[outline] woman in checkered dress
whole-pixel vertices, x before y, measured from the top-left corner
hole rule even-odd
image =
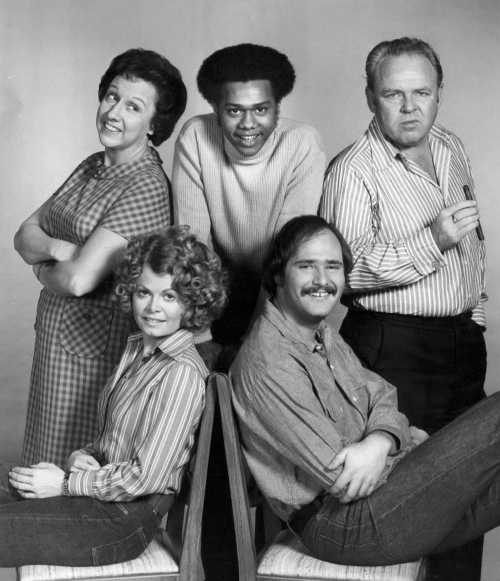
[[[125,247],[130,238],[159,230],[171,224],[169,182],[161,167],[161,158],[149,144],[158,145],[169,137],[186,104],[186,90],[179,71],[158,53],[141,49],[132,49],[114,58],[99,84],[99,104],[96,121],[98,135],[104,150],[85,159],[55,193],[22,224],[15,237],[15,248],[30,266],[43,286],[38,303],[35,326],[36,336],[22,461],[29,465],[43,460],[61,464],[70,452],[96,437],[96,408],[99,392],[119,359],[130,330],[130,320],[112,300],[111,270],[117,253]]]

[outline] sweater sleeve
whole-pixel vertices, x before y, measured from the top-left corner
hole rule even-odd
[[[326,162],[326,158],[319,135],[312,127],[301,127],[301,134],[292,136],[294,140],[298,141],[299,145],[293,167],[288,184],[283,206],[279,215],[277,225],[277,231],[287,222],[294,217],[306,214],[316,213],[318,208],[322,192],[322,186]]]
[[[174,154],[172,179],[174,224],[186,224],[190,226],[192,232],[200,238],[203,242],[211,244],[211,222],[205,194],[200,157],[200,147],[203,147],[197,134],[195,125],[189,121],[183,128],[176,142]]]

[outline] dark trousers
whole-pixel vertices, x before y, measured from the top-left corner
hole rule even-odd
[[[368,497],[349,504],[341,504],[331,495],[326,496],[320,509],[307,523],[301,533],[302,538],[313,554],[321,559],[347,564],[382,565],[415,560],[422,556],[455,548],[500,524],[500,392],[477,404],[406,455],[391,472],[386,482]]]
[[[77,566],[97,566],[130,560],[140,555],[148,545],[160,525],[161,515],[156,514],[152,497],[143,497],[128,503],[104,502],[87,497],[55,497],[44,499],[23,500],[8,483],[8,466],[0,464],[0,567],[13,567],[29,564],[43,564]]]
[[[364,365],[378,373],[398,388],[398,408],[406,414],[412,424],[433,433],[451,421],[485,396],[483,387],[486,369],[486,350],[482,329],[466,314],[456,317],[430,318],[357,311],[350,309],[340,328],[341,335],[353,349]],[[434,574],[434,578],[448,581],[480,581],[480,576],[483,539],[481,538],[459,549],[430,559],[429,568]]]

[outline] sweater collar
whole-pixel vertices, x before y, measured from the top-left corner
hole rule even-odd
[[[276,146],[277,138],[277,128],[280,123],[280,119],[278,119],[277,125],[259,151],[254,156],[245,156],[238,151],[234,145],[228,140],[223,133],[224,150],[230,161],[236,164],[243,165],[255,165],[270,157]]]

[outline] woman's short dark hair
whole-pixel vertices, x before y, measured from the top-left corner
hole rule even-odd
[[[350,247],[334,225],[315,215],[303,215],[291,219],[283,226],[274,239],[264,263],[263,270],[263,286],[270,295],[274,298],[277,287],[276,280],[283,277],[287,263],[297,251],[300,245],[324,231],[331,231],[340,243],[344,268],[346,278],[352,269],[353,261]]]
[[[369,90],[374,90],[376,71],[378,66],[382,60],[389,56],[399,56],[403,54],[410,55],[420,55],[428,59],[435,70],[437,75],[437,86],[441,87],[443,79],[443,70],[438,55],[428,43],[420,39],[416,38],[403,37],[388,41],[384,41],[376,45],[370,52],[366,60],[365,69],[367,86]]]
[[[172,275],[172,288],[177,292],[185,310],[182,320],[182,328],[190,330],[199,330],[208,327],[212,321],[220,316],[227,300],[227,277],[218,256],[189,232],[189,226],[171,226],[162,232],[136,238],[131,241],[122,259],[116,269],[116,283],[115,292],[123,310],[131,311],[131,297],[137,286],[137,281],[141,275],[145,265],[149,266],[154,273]]]
[[[155,87],[158,97],[152,123],[153,132],[150,138],[154,146],[160,145],[171,135],[177,121],[185,110],[187,99],[187,92],[179,70],[174,66],[163,56],[153,51],[140,48],[130,49],[114,58],[101,79],[98,91],[99,102],[103,99],[113,79],[120,76],[130,79],[139,79],[149,82]]]
[[[245,82],[253,80],[270,80],[275,100],[278,104],[281,99],[292,91],[295,80],[295,71],[287,56],[270,47],[245,43],[223,48],[213,53],[203,61],[197,76],[198,89],[205,99],[212,104],[218,104],[221,86],[227,82]]]

